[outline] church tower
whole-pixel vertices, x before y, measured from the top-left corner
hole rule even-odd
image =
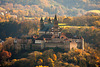
[[[58,26],[57,15],[55,15],[54,22],[54,28],[57,29],[58,29]]]
[[[40,30],[42,30],[44,26],[44,22],[42,17],[41,16],[40,25]]]
[[[61,28],[58,26],[57,15],[55,15],[54,21],[54,25],[53,26],[50,30],[50,31],[54,36],[55,38],[60,36],[61,32]]]

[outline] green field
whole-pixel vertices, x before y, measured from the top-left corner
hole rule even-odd
[[[36,18],[33,17],[25,17],[25,19],[32,20]]]
[[[58,26],[61,28],[91,28],[93,26]]]
[[[66,26],[66,23],[58,23],[59,26]]]
[[[91,28],[93,26],[67,26],[66,23],[58,23],[59,27],[62,28]]]

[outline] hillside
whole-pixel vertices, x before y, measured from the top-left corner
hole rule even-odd
[[[61,15],[72,16],[79,16],[83,14],[87,11],[92,10],[100,10],[100,3],[99,5],[100,1],[98,0],[1,0],[0,3],[0,5],[2,5],[6,6],[7,3],[11,3],[9,4],[13,3],[13,8],[16,9],[16,6],[14,5],[21,6],[19,5],[24,6],[25,6],[29,5],[31,9],[26,9],[28,10],[32,10],[31,13],[33,11],[37,16],[38,12],[39,14],[47,16],[57,13],[57,14],[63,16]],[[35,6],[35,8],[33,7],[30,6]],[[10,9],[12,9],[11,7]],[[40,9],[42,10],[39,10]]]

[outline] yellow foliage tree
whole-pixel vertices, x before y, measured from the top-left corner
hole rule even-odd
[[[53,60],[56,61],[57,59],[57,58],[56,54],[53,54]]]
[[[48,67],[50,66],[46,66],[38,65],[40,66],[35,66],[38,67]]]
[[[54,61],[50,58],[48,58],[48,62],[49,62],[53,63]]]
[[[42,58],[41,60],[40,58],[37,63],[40,64],[44,63],[43,62]]]
[[[12,63],[14,63],[19,60],[16,59],[14,59],[13,58]]]
[[[50,63],[49,66],[54,67],[54,61],[50,58],[48,58],[48,62]]]
[[[78,62],[77,61],[77,58],[75,57],[74,56],[74,61]]]

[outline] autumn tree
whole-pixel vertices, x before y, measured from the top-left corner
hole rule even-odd
[[[10,52],[14,47],[14,43],[13,45],[14,39],[15,38],[10,37],[5,39],[7,40],[5,41],[3,47],[5,50],[9,50]]]
[[[2,50],[3,46],[4,45],[0,44],[0,52]]]
[[[44,62],[43,61],[42,59],[39,59],[37,63],[40,65]]]
[[[68,17],[64,19],[63,22],[66,23],[68,24],[66,25],[70,25],[73,19],[72,17]]]
[[[49,64],[50,67],[54,67],[54,61],[50,58],[46,59],[48,60]]]
[[[57,59],[57,58],[56,54],[53,54],[53,60],[56,61]]]
[[[11,57],[11,52],[9,52],[4,50],[3,49],[1,53],[0,51],[0,64],[1,66],[5,66],[5,63],[7,59]]]
[[[96,21],[92,23],[97,27],[100,27],[100,21]]]

